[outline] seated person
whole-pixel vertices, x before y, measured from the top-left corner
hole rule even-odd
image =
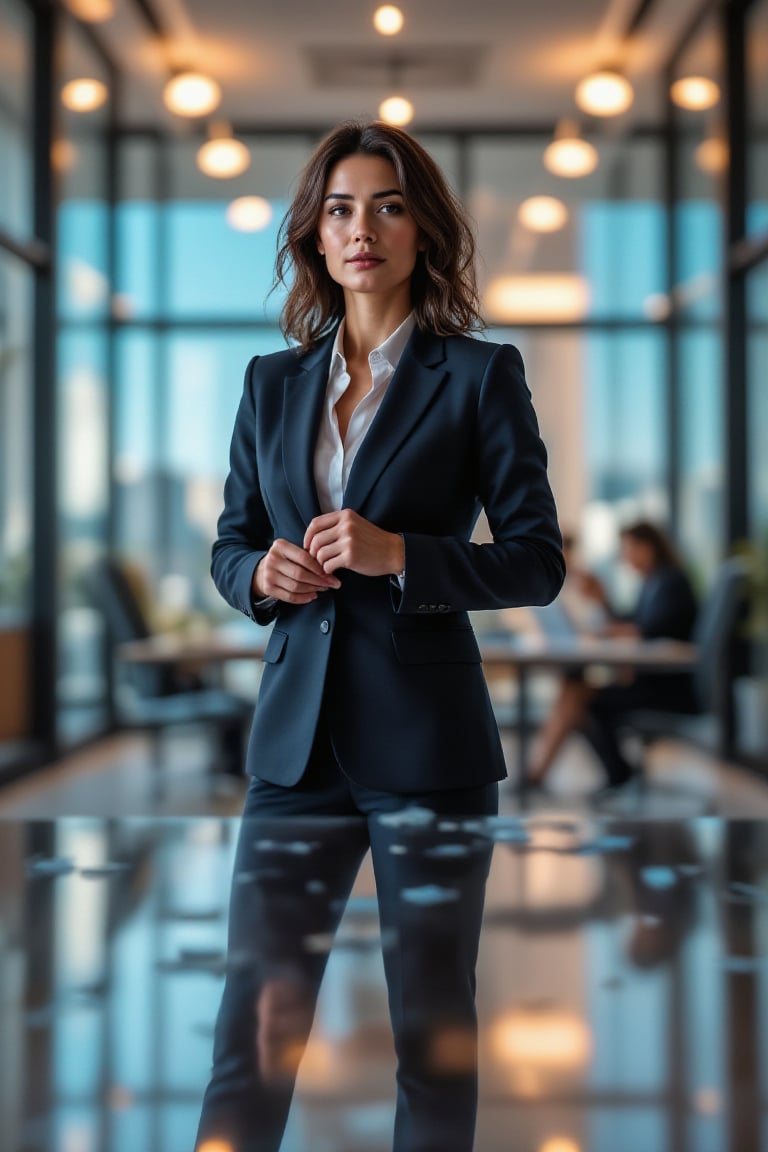
[[[596,688],[586,682],[580,672],[564,679],[557,700],[537,739],[537,752],[528,774],[529,783],[540,784],[567,737],[575,730],[581,731],[591,742],[606,769],[609,787],[618,787],[631,778],[632,770],[622,753],[617,738],[617,729],[621,716],[631,710],[645,708],[684,712],[696,710],[690,673],[669,674],[639,673],[627,681]],[[639,521],[621,529],[621,558],[642,576],[642,586],[636,607],[630,617],[625,618],[613,612],[604,588],[596,577],[588,573],[572,573],[581,592],[603,607],[608,621],[601,632],[606,636],[690,641],[697,613],[696,597],[672,545],[661,530],[648,521]]]

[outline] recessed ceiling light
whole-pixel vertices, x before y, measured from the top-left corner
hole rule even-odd
[[[634,92],[631,85],[622,74],[613,69],[602,69],[583,79],[576,89],[575,98],[578,105],[582,110],[592,115],[608,117],[621,114],[630,107],[634,99]]]
[[[108,93],[106,85],[100,81],[92,78],[80,78],[68,82],[61,91],[61,99],[63,104],[72,111],[83,113],[92,111],[102,106],[107,101]]]
[[[228,206],[226,213],[227,222],[236,230],[248,232],[260,231],[267,227],[271,221],[273,214],[272,206],[265,198],[257,196],[243,196],[232,201]]]
[[[163,98],[167,108],[177,115],[192,117],[207,115],[217,108],[221,100],[221,88],[215,80],[201,73],[187,71],[178,74],[169,80],[164,89]]]
[[[396,126],[404,126],[411,122],[415,113],[414,106],[407,98],[397,95],[393,95],[383,100],[379,106],[378,112],[381,120]]]
[[[681,78],[673,83],[670,90],[670,95],[673,102],[684,109],[696,111],[706,110],[717,104],[720,98],[720,88],[714,81],[702,76],[690,76]]]
[[[382,5],[376,9],[373,18],[374,27],[382,35],[387,36],[396,35],[401,31],[404,24],[404,17],[401,9],[393,5]]]
[[[547,233],[556,231],[564,226],[568,218],[568,210],[565,204],[558,198],[544,195],[529,197],[518,206],[518,218],[523,225],[531,231]]]
[[[204,174],[216,178],[226,179],[240,175],[249,167],[251,160],[250,152],[246,146],[232,136],[230,125],[220,121],[209,126],[210,139],[197,151],[197,165]]]
[[[554,140],[545,150],[543,160],[545,167],[554,174],[569,178],[578,178],[589,174],[597,168],[599,160],[597,150],[587,141],[580,136],[578,126],[571,121],[562,121],[557,127]]]

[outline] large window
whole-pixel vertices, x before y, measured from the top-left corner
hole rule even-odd
[[[29,239],[32,229],[32,171],[30,139],[31,47],[32,38],[30,13],[26,6],[16,0],[11,0],[0,8],[0,173],[0,228],[19,238]]]
[[[59,323],[57,354],[58,509],[60,533],[58,651],[58,735],[65,744],[101,729],[105,724],[107,680],[101,619],[87,596],[85,578],[91,565],[106,550],[109,530],[109,454],[110,444],[109,329],[111,302],[109,255],[109,206],[107,202],[106,135],[109,101],[109,76],[102,61],[74,22],[64,24],[59,80],[61,86],[83,75],[101,81],[107,89],[107,101],[90,113],[77,113],[61,108],[61,135],[57,145],[60,191],[58,218],[57,300]]]
[[[12,761],[21,742],[29,737],[31,721],[32,510],[32,347],[34,270],[17,255],[0,247],[0,669],[14,669],[14,676],[4,675],[0,706],[0,774],[7,756]],[[13,0],[0,9],[0,231],[22,248],[32,239],[32,169],[29,133],[30,116],[32,21],[27,8]]]
[[[747,214],[747,230],[750,235],[768,235],[768,0],[756,0],[747,13],[747,33],[746,38],[748,119],[749,148],[747,158],[748,195]]]

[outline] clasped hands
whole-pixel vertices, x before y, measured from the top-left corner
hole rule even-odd
[[[302,548],[282,538],[276,539],[256,568],[253,579],[254,594],[258,597],[271,597],[293,604],[304,604],[313,601],[320,592],[338,588],[341,582],[335,574],[339,569],[347,569],[366,576],[376,576],[400,573],[404,566],[404,545],[401,535],[383,530],[348,508],[316,516],[308,525]]]

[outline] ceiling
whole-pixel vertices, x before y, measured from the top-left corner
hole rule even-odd
[[[375,115],[379,101],[397,85],[417,108],[412,129],[549,124],[577,112],[573,95],[576,83],[596,65],[615,60],[637,88],[635,104],[622,119],[623,124],[656,122],[662,113],[658,70],[702,0],[654,0],[638,32],[627,41],[623,35],[639,4],[634,0],[400,0],[406,23],[399,36],[384,38],[375,33],[371,19],[377,0],[215,0],[148,0],[166,36],[153,35],[135,0],[118,0],[115,16],[94,29],[126,75],[122,120],[129,125],[186,126],[163,109],[162,87],[172,67],[191,66],[208,71],[220,82],[225,96],[216,117],[255,127],[324,127],[351,115]]]

